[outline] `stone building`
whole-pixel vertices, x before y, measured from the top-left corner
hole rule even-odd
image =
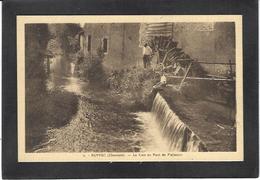
[[[233,70],[235,70],[235,24],[232,22],[194,22],[190,23],[186,22],[177,22],[175,23],[89,23],[83,25],[83,30],[79,35],[80,46],[86,56],[89,55],[95,56],[98,49],[102,49],[105,53],[105,56],[103,65],[108,69],[120,69],[129,68],[134,66],[138,66],[142,67],[142,45],[150,39],[156,37],[169,37],[178,42],[178,48],[182,48],[185,53],[189,55],[193,59],[195,59],[201,62],[201,66],[210,74],[225,75],[230,68],[229,64],[231,61]]]
[[[105,68],[110,69],[120,69],[129,68],[141,65],[142,59],[142,48],[139,47],[139,34],[140,24],[138,23],[89,23],[83,25],[83,31],[79,34],[79,38],[80,46],[85,55],[89,55],[93,56],[97,55],[98,49],[102,49],[105,55],[103,64]]]

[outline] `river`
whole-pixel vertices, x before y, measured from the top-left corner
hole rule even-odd
[[[89,151],[110,152],[158,152],[163,151],[165,152],[169,150],[167,143],[160,130],[159,125],[155,119],[153,113],[149,112],[139,112],[133,113],[128,111],[122,110],[120,106],[116,106],[115,97],[111,97],[107,90],[97,89],[93,88],[86,82],[76,77],[67,77],[51,76],[48,82],[48,90],[59,89],[73,93],[79,98],[78,112],[67,125],[59,129],[50,130],[49,135],[50,143],[42,149],[36,151],[39,152],[50,152],[54,151],[71,152],[85,152]]]

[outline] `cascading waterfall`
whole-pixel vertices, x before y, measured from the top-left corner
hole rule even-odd
[[[157,94],[154,99],[153,103],[152,110],[151,110],[154,116],[160,127],[163,137],[166,138],[169,146],[169,150],[171,151],[178,152],[196,152],[207,151],[205,146],[202,142],[194,132],[182,122],[176,114],[171,109],[163,97],[158,93]]]

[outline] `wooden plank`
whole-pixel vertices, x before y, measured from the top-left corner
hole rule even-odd
[[[146,27],[155,27],[168,26],[172,26],[172,23],[150,23],[146,25],[148,26]]]
[[[146,32],[151,31],[171,31],[171,28],[169,27],[162,27],[158,28],[148,28],[147,27]]]
[[[181,89],[182,85],[184,82],[188,74],[192,64],[192,62],[190,62],[186,72],[179,86],[179,91]]]
[[[144,33],[147,35],[154,35],[157,34],[155,35],[165,34],[169,34],[172,32],[168,31],[152,31]]]
[[[149,28],[148,30],[147,28],[145,32],[151,32],[158,31],[156,32],[163,31],[167,31],[171,32],[172,31],[168,28],[155,28],[157,29],[153,28]]]
[[[195,80],[205,80],[220,81],[235,81],[235,79],[231,79],[225,78],[227,79],[223,78],[211,78],[197,77],[186,77],[186,79]],[[166,77],[177,79],[183,79],[183,76],[178,76],[170,75],[166,75]]]
[[[223,76],[215,75],[207,74],[207,76],[214,78],[218,78],[227,79],[227,77]]]
[[[168,54],[173,50],[177,48],[173,48],[171,49],[165,53],[162,64],[163,64],[163,67]]]
[[[146,28],[153,28],[166,27],[172,27],[172,25],[170,24],[157,24],[159,25],[155,24],[157,25],[153,24],[154,25],[149,24]]]
[[[237,65],[234,63],[225,63],[211,62],[197,61],[196,60],[197,63],[204,64],[216,64],[229,65]]]
[[[151,34],[144,36],[147,38],[160,37],[158,36],[168,37],[170,35],[168,34]]]
[[[192,59],[177,59],[176,61],[180,62],[185,61],[183,62],[188,61],[195,61]]]

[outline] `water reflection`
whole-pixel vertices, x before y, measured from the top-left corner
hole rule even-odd
[[[80,79],[75,77],[61,77],[53,75],[48,79],[47,84],[47,86],[49,90],[54,89],[59,89],[66,90],[66,91],[74,93],[78,95],[86,95],[88,87],[87,88],[87,83]]]

